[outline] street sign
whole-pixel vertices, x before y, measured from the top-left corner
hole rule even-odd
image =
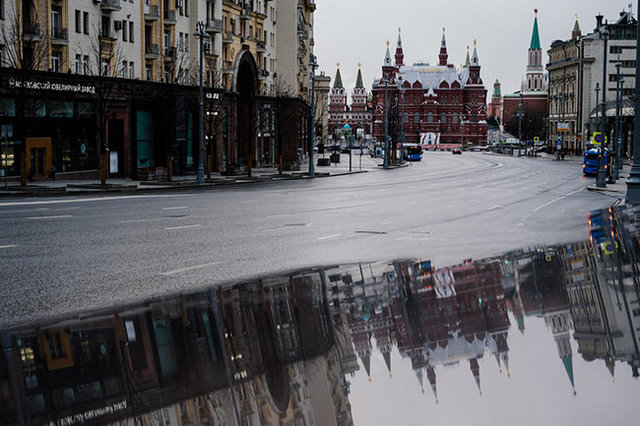
[[[592,141],[594,145],[601,145],[603,141],[603,136],[601,132],[594,132],[592,136]]]
[[[569,123],[565,122],[558,122],[557,125],[557,132],[568,132],[570,131],[570,127]]]
[[[622,145],[622,136],[618,136],[617,141],[617,145],[620,146]]]
[[[535,143],[538,143],[540,139],[539,138],[538,136],[535,136],[533,139]]]
[[[558,135],[557,142],[557,147],[560,148],[562,147],[562,138],[559,136]]]

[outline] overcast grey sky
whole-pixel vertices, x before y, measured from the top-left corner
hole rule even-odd
[[[387,39],[391,42],[391,54],[393,58],[399,26],[402,30],[405,65],[422,60],[437,64],[443,25],[446,29],[449,62],[458,66],[464,63],[467,45],[473,50],[473,40],[477,39],[482,78],[490,95],[496,76],[501,81],[503,94],[519,90],[527,60],[527,52],[531,39],[535,8],[539,9],[539,30],[546,64],[547,57],[546,50],[553,40],[570,38],[577,13],[583,35],[592,32],[595,27],[595,15],[601,13],[610,21],[617,20],[620,11],[628,8],[629,0],[583,0],[577,1],[555,0],[458,0],[454,2],[414,0],[398,0],[394,2],[378,0],[316,0],[317,6],[314,25],[315,53],[321,70],[334,79],[336,70],[336,62],[339,62],[344,85],[350,94],[355,84],[358,62],[362,63],[363,80],[369,91],[374,77],[380,77]],[[637,3],[633,1],[633,11],[635,16]]]

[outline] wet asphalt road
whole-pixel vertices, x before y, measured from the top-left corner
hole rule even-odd
[[[276,182],[272,184],[119,196],[93,196],[35,199],[0,199],[0,268],[2,276],[0,326],[72,311],[96,308],[178,290],[199,288],[218,283],[311,266],[402,258],[430,258],[439,266],[539,244],[554,244],[587,239],[586,211],[608,206],[616,199],[586,190],[592,179],[582,177],[579,163],[572,161],[557,162],[546,159],[507,157],[468,152],[461,156],[442,152],[426,154],[423,161],[401,169],[319,179]]]

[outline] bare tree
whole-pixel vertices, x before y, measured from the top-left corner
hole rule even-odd
[[[9,2],[12,6],[7,12],[8,19],[0,22],[0,47],[2,51],[2,62],[0,66],[11,69],[12,76],[9,84],[19,91],[15,99],[15,125],[13,131],[13,140],[22,146],[21,163],[21,183],[24,187],[27,182],[26,157],[26,141],[28,122],[29,118],[37,115],[44,105],[44,101],[39,97],[27,97],[31,91],[28,82],[35,77],[34,71],[48,70],[49,50],[49,40],[46,21],[38,15],[33,4],[27,3],[30,7],[21,11],[27,14],[27,17],[18,13],[15,2]]]
[[[124,54],[117,38],[112,36],[110,26],[102,27],[94,24],[88,47],[89,62],[86,66],[85,73],[95,77],[96,117],[96,123],[97,147],[100,154],[99,161],[100,180],[102,185],[106,184],[108,173],[108,157],[109,145],[107,137],[107,127],[110,119],[114,118],[114,113],[109,104],[113,101],[118,88],[112,78],[121,77],[126,68],[124,64]]]

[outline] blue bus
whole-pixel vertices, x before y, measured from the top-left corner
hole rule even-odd
[[[405,145],[404,148],[404,159],[408,161],[421,161],[423,152],[422,147],[419,145]]]
[[[593,148],[588,150],[584,152],[583,167],[583,175],[593,175],[597,174],[598,170],[598,157],[600,154],[600,148]],[[608,172],[609,149],[605,149],[604,154],[604,167],[606,172]]]

